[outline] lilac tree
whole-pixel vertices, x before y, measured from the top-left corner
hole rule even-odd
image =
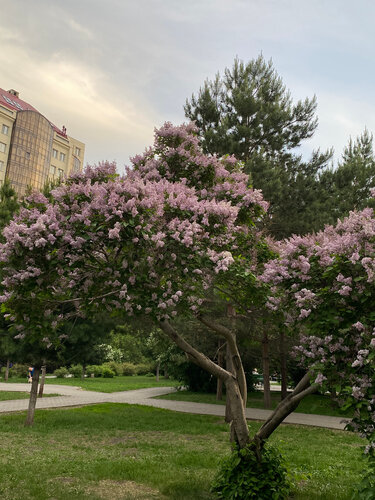
[[[220,159],[203,155],[193,125],[177,127],[167,124],[155,133],[155,145],[142,155],[133,159],[133,167],[123,179],[115,175],[115,165],[103,164],[96,168],[88,168],[84,174],[77,174],[52,191],[52,202],[38,192],[28,197],[29,207],[23,209],[4,231],[7,242],[1,247],[1,259],[3,263],[5,292],[1,299],[17,332],[16,337],[33,353],[35,368],[48,353],[59,348],[66,338],[59,326],[75,315],[93,314],[99,309],[131,315],[144,314],[153,318],[167,335],[195,362],[225,382],[233,413],[233,435],[240,446],[245,446],[249,437],[244,412],[246,397],[246,381],[234,335],[222,327],[216,332],[226,338],[233,360],[232,371],[223,369],[198,351],[173,329],[170,320],[178,314],[197,314],[211,284],[237,260],[242,259],[248,263],[251,258],[240,258],[244,249],[255,248],[256,236],[254,221],[262,215],[267,207],[259,191],[249,188],[247,175],[242,173],[240,164],[232,157]]]
[[[371,207],[359,212],[354,212],[334,226],[328,226],[321,232],[303,237],[292,237],[279,245],[280,258],[267,263],[262,279],[271,284],[273,293],[269,298],[268,304],[271,309],[286,311],[285,321],[289,328],[297,328],[300,332],[299,344],[295,350],[296,359],[308,370],[308,375],[322,390],[333,392],[343,407],[353,409],[354,417],[348,426],[369,440],[365,450],[373,464],[375,459],[375,379],[374,367],[375,349],[375,316],[374,305],[375,283],[375,217]]]

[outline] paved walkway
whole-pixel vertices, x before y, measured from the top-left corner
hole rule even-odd
[[[210,415],[225,416],[225,405],[220,405],[158,399],[152,399],[158,396],[174,392],[176,388],[170,387],[151,388],[110,393],[104,393],[84,390],[78,387],[46,384],[44,390],[44,394],[59,394],[59,396],[37,399],[37,409],[81,406],[105,402],[136,404],[149,406],[187,413]],[[344,430],[345,423],[341,417],[336,417],[298,413],[292,413],[285,419],[285,423]],[[28,406],[28,399],[21,400],[0,401],[0,413],[6,413],[26,410]],[[246,419],[265,421],[271,413],[270,410],[246,408]],[[30,391],[30,385],[26,383],[0,383],[0,391]]]

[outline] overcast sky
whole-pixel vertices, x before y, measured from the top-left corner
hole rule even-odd
[[[272,58],[275,67],[295,100],[317,95],[319,127],[313,139],[305,143],[301,151],[306,157],[316,147],[324,149],[333,146],[338,158],[351,135],[356,138],[366,127],[375,133],[374,41],[375,2],[367,0],[208,0],[0,0],[0,88],[18,90],[22,99],[30,103],[58,126],[66,125],[68,134],[86,143],[86,162],[93,163],[103,160],[116,160],[120,171],[129,163],[129,157],[141,152],[152,143],[154,127],[168,120],[178,124],[184,121],[183,105],[187,97],[198,91],[204,80],[232,65],[235,55],[246,62],[262,53],[267,60]]]

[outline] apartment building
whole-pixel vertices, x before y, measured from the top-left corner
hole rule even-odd
[[[0,184],[8,177],[19,197],[23,196],[29,186],[38,189],[42,189],[48,179],[54,180],[82,170],[83,166],[85,147],[84,143],[67,135],[65,126],[60,129],[47,119],[30,104],[20,99],[18,92],[12,89],[7,91],[0,88]]]

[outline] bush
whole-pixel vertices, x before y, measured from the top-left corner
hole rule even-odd
[[[10,368],[9,373],[9,377],[24,377],[26,378],[28,374],[28,369],[30,365],[24,364],[19,364],[15,363],[17,364],[13,364],[12,368]],[[4,372],[5,374],[5,368],[3,368]]]
[[[283,459],[277,449],[266,444],[262,451],[261,460],[258,461],[255,451],[254,444],[240,450],[236,449],[232,453],[228,458],[223,461],[221,468],[212,486],[212,491],[216,494],[218,498],[228,500],[280,500],[288,498],[292,485],[288,474],[288,470]]]
[[[199,392],[216,393],[217,379],[202,368],[190,362],[184,361],[173,366],[172,365],[168,367],[171,376],[180,382],[182,386],[186,386],[190,391]]]
[[[109,368],[112,372],[113,371],[116,376],[120,376],[123,375],[123,365],[120,363],[114,361],[110,361],[103,364],[102,366],[105,367]]]
[[[136,375],[136,365],[135,365],[132,363],[122,363],[122,367],[123,375],[127,376],[132,375]]]
[[[67,368],[66,367],[62,367],[60,368],[59,368],[54,371],[54,375],[58,378],[64,378],[68,376],[69,374],[69,372]]]
[[[94,377],[100,377],[102,374],[102,366],[96,365],[88,365],[86,368],[86,372],[89,377],[92,375],[90,374],[94,374]]]
[[[72,365],[69,369],[69,373],[75,377],[78,378],[82,377],[83,372],[83,368],[82,365],[78,364],[76,365]]]
[[[106,366],[102,366],[102,374],[101,372],[102,377],[107,378],[113,378],[115,376],[115,372],[108,367]]]
[[[145,375],[149,373],[153,368],[153,367],[152,363],[142,363],[135,365],[136,375]]]

